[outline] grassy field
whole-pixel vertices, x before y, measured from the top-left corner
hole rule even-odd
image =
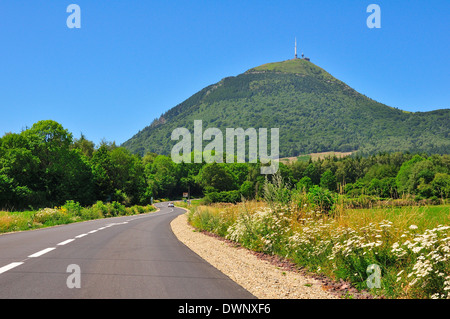
[[[350,226],[355,227],[362,225],[366,225],[372,222],[380,222],[383,220],[389,220],[397,227],[402,230],[403,230],[412,225],[416,225],[419,231],[435,228],[439,225],[450,225],[450,205],[438,205],[434,206],[409,206],[382,208],[360,209],[347,209],[342,217]]]
[[[338,214],[332,216],[316,211],[304,211],[293,205],[276,205],[260,201],[252,201],[234,205],[228,204],[221,204],[206,206],[193,206],[188,217],[192,225],[201,230],[212,232],[239,243],[243,246],[253,250],[282,256],[310,271],[322,274],[337,280],[341,278],[351,282],[357,289],[367,289],[375,295],[391,298],[446,298],[450,296],[450,206],[414,206],[390,208],[356,209],[341,209]],[[380,282],[376,285],[369,286],[369,274],[368,269],[370,265],[377,265],[381,271]]]

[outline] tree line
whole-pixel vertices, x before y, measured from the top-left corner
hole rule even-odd
[[[38,121],[30,128],[18,133],[8,133],[0,138],[0,209],[11,210],[33,209],[63,205],[69,199],[86,206],[99,201],[110,202],[115,201],[125,205],[148,205],[153,198],[181,198],[183,192],[190,192],[191,196],[204,196],[209,202],[237,202],[243,198],[258,198],[262,196],[266,178],[270,180],[274,177],[260,174],[260,163],[174,163],[170,157],[151,153],[141,156],[113,143],[104,141],[97,146],[83,135],[77,138],[60,124],[52,120]],[[307,192],[319,188],[353,197],[363,194],[387,198],[397,198],[408,193],[419,198],[450,198],[450,156],[401,153],[384,153],[367,157],[353,156],[341,159],[334,157],[313,161],[298,160],[288,164],[280,163],[279,174],[282,178],[286,189]]]

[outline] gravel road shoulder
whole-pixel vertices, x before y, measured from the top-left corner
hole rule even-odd
[[[322,281],[312,277],[307,276],[298,272],[288,270],[260,258],[255,254],[246,249],[196,231],[192,226],[188,224],[186,213],[174,219],[171,223],[172,230],[179,240],[205,260],[215,267],[258,298],[263,299],[334,299],[339,297],[335,294],[331,293],[327,290]]]

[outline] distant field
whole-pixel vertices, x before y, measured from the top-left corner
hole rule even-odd
[[[290,157],[280,158],[280,162],[286,163],[299,160],[302,161],[309,161],[310,157],[314,162],[316,160],[325,158],[329,156],[333,156],[333,155],[339,158],[342,158],[350,155],[354,152],[336,152],[330,151],[328,152],[314,153],[296,156],[294,157]]]

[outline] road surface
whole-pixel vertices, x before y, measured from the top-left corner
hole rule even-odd
[[[36,230],[0,235],[0,299],[9,298],[111,298],[216,299],[239,299],[255,298],[251,294],[194,253],[177,239],[170,228],[170,222],[185,211],[178,208],[167,207],[167,203],[159,203],[160,212],[131,216],[126,216],[96,220]]]

